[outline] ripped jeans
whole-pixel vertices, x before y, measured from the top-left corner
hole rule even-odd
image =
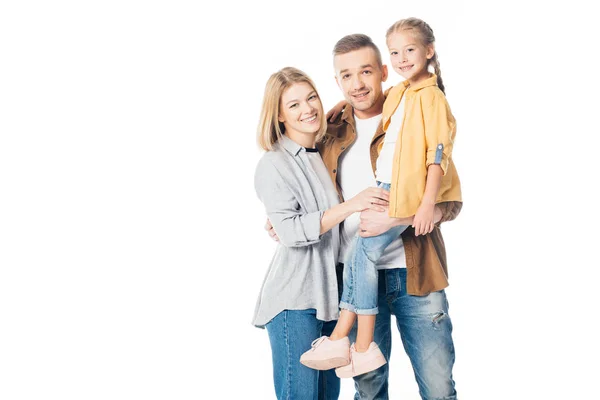
[[[374,339],[389,362],[391,352],[392,330],[392,315],[394,315],[403,346],[412,364],[421,399],[426,400],[455,400],[457,395],[452,374],[455,357],[455,353],[452,335],[452,325],[448,310],[448,302],[444,290],[433,292],[426,296],[411,296],[406,291],[406,268],[379,270],[378,281],[379,292],[378,296],[379,310],[376,320]],[[388,400],[388,391],[389,363],[377,369],[377,370],[355,377],[356,400]],[[351,343],[356,339],[356,324],[350,335]]]

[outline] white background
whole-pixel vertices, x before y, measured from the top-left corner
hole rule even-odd
[[[254,140],[264,85],[270,74],[287,65],[301,68],[315,80],[326,109],[342,98],[333,78],[331,50],[338,39],[349,33],[366,33],[375,40],[388,63],[384,31],[398,19],[417,15],[434,28],[448,99],[459,124],[454,156],[463,184],[464,208],[458,220],[444,225],[451,284],[448,290],[457,356],[454,373],[461,400],[595,398],[598,367],[598,262],[597,201],[591,194],[597,185],[598,136],[597,17],[573,1],[561,2],[344,1],[215,2],[206,7],[192,1],[2,2],[0,12],[0,399],[274,399],[267,333],[250,325],[258,291],[275,245],[261,229],[266,217],[253,189],[253,171],[260,154]],[[395,330],[389,390],[393,399],[418,399],[417,386]],[[344,380],[341,399],[352,397],[352,383]],[[393,71],[385,87],[400,82]]]

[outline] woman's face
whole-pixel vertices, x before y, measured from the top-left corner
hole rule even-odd
[[[314,88],[309,84],[305,82],[295,83],[283,92],[280,103],[280,110],[279,121],[284,124],[286,135],[291,137],[297,135],[316,135],[319,131],[321,127],[321,118],[323,114],[323,109],[318,95]]]

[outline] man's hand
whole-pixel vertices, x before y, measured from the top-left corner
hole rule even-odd
[[[400,224],[400,219],[392,218],[388,216],[388,209],[387,206],[383,212],[368,210],[363,211],[360,216],[360,224],[359,233],[361,237],[366,237],[377,236]],[[412,221],[411,217],[406,224],[409,225]],[[404,222],[406,219],[402,219]]]
[[[279,239],[272,226],[269,219],[267,219],[264,229],[268,232],[269,235],[274,241],[279,242]]]
[[[414,217],[400,218],[393,218],[388,216],[388,208],[383,212],[379,212],[371,210],[366,210],[361,213],[360,222],[359,233],[361,237],[368,237],[380,235],[395,226],[402,225],[412,225],[413,223]],[[435,206],[434,211],[434,222],[436,223],[440,221],[442,217],[442,212],[438,206]]]

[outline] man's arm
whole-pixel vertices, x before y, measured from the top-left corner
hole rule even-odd
[[[453,201],[439,203],[435,206],[440,209],[442,213],[442,217],[439,223],[450,221],[454,220],[459,214],[462,208],[463,202]]]
[[[365,237],[377,236],[387,231],[393,227],[400,225],[412,225],[414,217],[400,218],[393,218],[388,216],[388,211],[380,212],[369,210],[361,212],[360,221],[360,225],[359,232],[360,236]],[[434,222],[439,223],[443,217],[443,212],[441,208],[436,205],[434,211]]]

